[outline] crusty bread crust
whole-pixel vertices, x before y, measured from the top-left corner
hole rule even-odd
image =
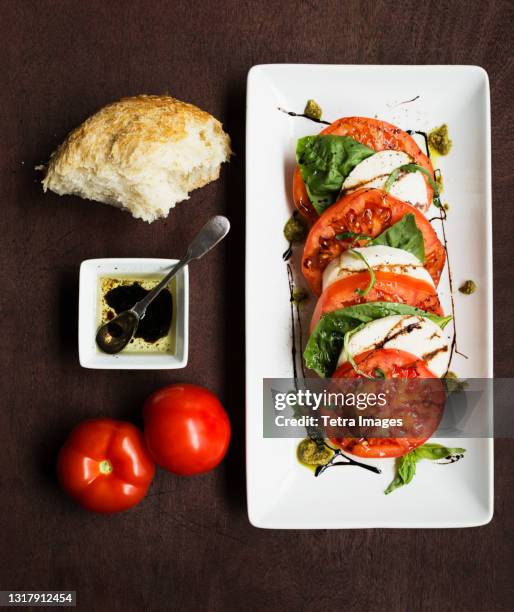
[[[43,182],[44,190],[50,189],[60,194],[71,193],[129,209],[136,216],[153,220],[133,211],[139,207],[123,200],[116,193],[116,188],[105,190],[105,197],[99,189],[92,189],[96,177],[108,177],[115,173],[117,181],[123,179],[134,182],[146,180],[163,146],[172,151],[174,146],[194,133],[199,146],[217,152],[217,158],[206,168],[202,168],[202,160],[198,164],[199,172],[191,172],[186,191],[201,187],[219,176],[220,162],[227,161],[231,153],[229,136],[223,131],[221,123],[208,113],[191,104],[180,101],[169,96],[141,95],[133,97],[124,98],[103,108],[70,133],[66,139],[51,156]],[[165,216],[161,210],[155,217]]]

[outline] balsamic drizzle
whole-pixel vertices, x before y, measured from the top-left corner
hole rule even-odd
[[[433,463],[435,463],[439,465],[444,465],[454,463],[464,458],[464,454],[460,453],[462,454],[452,454],[442,459],[438,460],[437,460]]]
[[[425,142],[425,146],[427,153],[427,155],[430,159],[430,154],[428,140],[428,135],[425,131],[413,130],[406,130],[406,132],[410,135],[417,134],[423,137],[423,138]]]
[[[303,345],[303,332],[300,313],[300,305],[294,301],[294,290],[295,288],[293,275],[291,265],[287,264],[288,281],[290,297],[291,327],[292,345],[293,375],[296,389],[298,390],[298,371],[296,357],[298,352],[296,347],[297,335],[300,346],[300,362],[302,377],[302,379],[305,379],[305,372],[303,356],[301,352]],[[295,325],[295,312],[296,316],[297,328]],[[292,252],[291,246],[290,244],[291,254]]]
[[[449,363],[448,364],[448,369],[450,369],[452,360],[454,353],[458,354],[468,360],[468,356],[458,350],[457,339],[457,333],[455,309],[455,305],[453,291],[453,277],[452,277],[450,260],[446,235],[445,221],[447,216],[443,209],[441,209],[441,213],[439,217],[435,217],[435,219],[440,220],[443,236],[443,245],[445,250],[448,266],[448,274],[450,293],[451,307],[452,311],[454,332],[451,346]]]
[[[421,325],[419,322],[415,322],[409,324],[404,327],[397,323],[388,333],[384,339],[376,344],[376,349],[380,349],[384,348],[384,345],[402,335],[407,335],[411,332],[416,329],[421,329]],[[396,328],[401,327],[398,329]]]
[[[468,356],[458,350],[457,339],[456,318],[456,314],[453,290],[453,283],[448,246],[446,235],[445,221],[447,220],[447,214],[443,207],[438,195],[434,198],[434,202],[439,210],[439,215],[431,218],[429,221],[431,223],[436,220],[441,221],[441,226],[443,237],[443,244],[448,265],[448,278],[449,282],[451,306],[453,321],[454,332],[451,345],[448,369],[450,368],[454,353],[468,359]],[[430,159],[430,149],[428,141],[428,135],[426,132],[417,130],[407,130],[408,135],[417,134],[423,137],[428,158]]]
[[[408,100],[402,101],[390,107],[391,108],[395,108],[401,105],[411,103],[419,99],[420,97],[420,95],[418,95],[413,98]]]
[[[295,320],[295,310],[294,312],[295,305],[293,299],[294,283],[293,276],[290,264],[287,264],[287,269],[288,281],[290,297],[290,312],[291,318],[292,340],[292,347],[291,351],[293,364],[293,375],[295,387],[297,388],[297,373],[296,356],[297,352],[296,345]]]
[[[295,304],[296,309],[298,325],[299,335],[300,350],[302,350],[303,346],[303,334],[302,323],[300,313],[300,307],[299,302]],[[301,355],[301,357],[300,361],[303,379],[305,379],[305,371],[303,355]]]
[[[284,113],[290,116],[296,117],[300,117],[308,119],[314,122],[319,124],[330,125],[331,123],[323,120],[314,118],[304,114],[300,114],[290,111],[288,111],[280,107],[277,107],[279,111]]]
[[[454,353],[468,359],[468,356],[458,350],[457,339],[456,314],[453,290],[453,282],[448,245],[446,234],[445,222],[447,219],[447,215],[438,197],[438,203],[439,215],[428,220],[431,223],[436,220],[441,221],[441,226],[443,237],[443,244],[446,256],[448,267],[448,276],[450,292],[451,307],[453,319],[453,323],[454,331],[450,351],[450,356],[448,365],[448,369],[450,369]],[[428,136],[426,132],[409,130],[406,132],[410,134],[416,133],[424,137],[428,158],[430,159],[430,150],[428,142]]]
[[[330,446],[323,441],[322,440],[323,445],[333,451],[334,455],[327,464],[317,466],[315,472],[315,477],[319,476],[330,467],[345,466],[353,465],[367,470],[380,475],[382,472],[380,468],[359,462],[344,454],[340,449],[336,449]],[[336,462],[337,457],[339,457],[344,460]]]

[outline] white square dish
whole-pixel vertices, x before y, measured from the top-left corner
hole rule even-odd
[[[358,66],[277,64],[256,66],[249,71],[247,89],[246,180],[246,432],[248,517],[254,527],[304,529],[397,527],[412,528],[469,527],[489,523],[493,514],[493,439],[443,440],[449,446],[466,446],[466,458],[445,470],[421,461],[414,482],[386,497],[383,492],[394,476],[394,459],[380,459],[381,476],[358,470],[330,470],[320,479],[296,462],[296,440],[263,438],[263,378],[292,378],[291,341],[291,312],[287,270],[281,256],[288,247],[282,230],[293,209],[291,188],[297,138],[320,132],[322,127],[302,118],[288,116],[278,108],[302,114],[307,98],[318,101],[328,122],[344,116],[377,117],[407,130],[428,130],[447,122],[453,143],[452,154],[437,160],[444,177],[444,199],[451,203],[446,228],[454,287],[453,295],[460,349],[469,359],[456,355],[452,367],[461,378],[493,378],[491,172],[489,83],[485,70],[472,66]],[[454,290],[466,279],[473,279],[479,288],[471,298]],[[451,298],[448,280],[442,280],[439,286],[442,307],[448,312]]]
[[[115,355],[109,355],[100,351],[96,345],[95,338],[99,324],[100,292],[100,279],[104,277],[130,277],[134,278],[163,277],[177,261],[169,259],[137,258],[108,258],[83,261],[80,268],[79,307],[79,359],[82,367],[97,369],[176,369],[186,367],[188,356],[188,268],[182,268],[170,283],[174,297],[173,308],[173,315],[170,332],[173,340],[173,350],[168,353],[132,352],[126,349]]]

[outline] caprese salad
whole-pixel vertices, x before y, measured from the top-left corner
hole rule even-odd
[[[448,370],[452,345],[443,330],[452,317],[444,314],[436,291],[445,263],[446,251],[425,214],[432,205],[441,207],[434,169],[430,160],[410,134],[391,124],[373,118],[349,117],[336,120],[319,134],[298,139],[296,150],[297,165],[293,177],[293,197],[295,206],[309,228],[303,249],[300,270],[317,300],[310,323],[310,334],[304,353],[305,365],[322,377],[385,379],[443,378]],[[410,464],[421,458],[437,459],[464,452],[432,444],[422,446],[430,435],[421,437],[387,438],[330,438],[328,448],[368,458],[401,457]],[[309,452],[322,463],[328,460],[326,450],[311,448]]]

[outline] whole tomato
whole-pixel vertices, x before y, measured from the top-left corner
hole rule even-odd
[[[147,493],[155,472],[155,465],[145,446],[142,432],[131,423],[105,418],[86,420],[74,428],[59,452],[57,464],[58,478],[63,489],[81,505],[88,510],[103,513],[111,513],[125,510],[139,503]]]
[[[223,407],[217,397],[207,389],[189,384],[178,384],[165,387],[152,394],[146,401],[143,412],[144,422],[144,434],[148,449],[158,465],[178,475],[192,475],[206,472],[217,466],[225,455],[229,444],[231,431],[229,419]]]

